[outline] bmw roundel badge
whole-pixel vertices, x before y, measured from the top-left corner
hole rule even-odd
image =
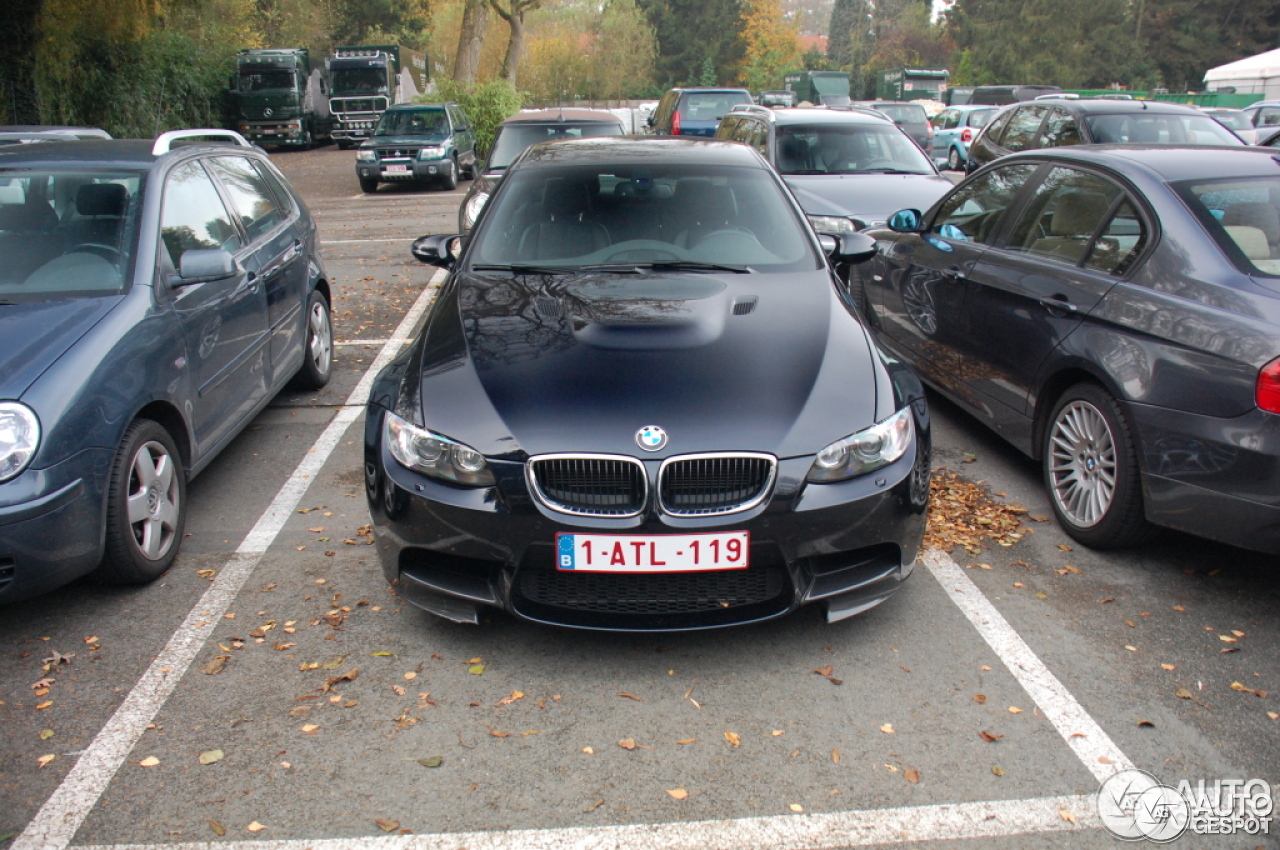
[[[636,442],[643,450],[652,452],[661,450],[668,444],[668,436],[664,429],[655,425],[649,425],[641,428],[636,435]]]

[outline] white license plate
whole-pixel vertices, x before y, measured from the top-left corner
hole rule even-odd
[[[748,567],[749,531],[734,532],[663,535],[609,535],[562,533],[556,534],[557,569],[564,571],[640,573],[683,572],[741,569]]]
[[[401,164],[389,164],[384,166],[384,172],[391,173],[407,173],[409,170],[409,166]]]

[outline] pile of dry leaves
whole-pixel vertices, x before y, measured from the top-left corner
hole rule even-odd
[[[1015,504],[1006,504],[996,501],[981,483],[969,482],[943,468],[934,470],[931,480],[931,501],[924,541],[926,547],[940,549],[950,552],[958,545],[971,553],[977,553],[987,541],[1003,547],[1011,546],[1032,530],[1022,526],[1019,517],[1027,514],[1027,510]]]

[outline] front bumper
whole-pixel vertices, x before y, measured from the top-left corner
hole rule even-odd
[[[1256,551],[1280,555],[1280,416],[1256,409],[1240,417],[1220,418],[1132,403],[1127,407],[1138,431],[1147,519],[1155,524]]]
[[[306,132],[303,122],[299,119],[291,119],[284,121],[257,121],[240,123],[238,131],[250,141],[256,144],[275,145],[304,144],[306,140],[305,136]]]
[[[369,162],[357,161],[356,168],[357,176],[362,179],[386,182],[413,182],[443,180],[452,162],[447,156],[439,159],[429,160],[402,160]]]
[[[0,486],[0,498],[8,502],[0,507],[0,605],[24,600],[66,584],[92,571],[102,560],[105,508],[103,503],[113,454],[107,450],[89,450],[47,470],[28,470],[17,478]]]
[[[382,411],[370,407],[366,437],[366,493],[384,574],[404,599],[452,621],[477,623],[484,608],[500,608],[521,619],[567,627],[614,631],[674,631],[722,627],[775,619],[811,602],[825,605],[829,622],[852,616],[887,600],[911,573],[923,535],[928,487],[928,435],[925,431],[901,460],[870,475],[837,484],[804,484],[812,458],[780,459],[772,497],[762,505],[739,514],[708,518],[671,518],[651,508],[641,517],[625,520],[588,519],[555,514],[530,498],[521,463],[493,463],[497,487],[462,490],[401,467],[380,443]],[[750,532],[750,565],[746,570],[658,574],[557,572],[554,543],[556,532],[644,534],[731,530]]]

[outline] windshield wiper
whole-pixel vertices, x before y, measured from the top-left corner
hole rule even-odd
[[[889,168],[885,169],[871,169],[855,172],[853,173],[874,174],[904,174],[917,175],[928,174],[928,172],[913,170]]]
[[[641,263],[636,264],[639,269],[668,270],[713,271],[721,271],[741,274],[754,272],[749,266],[690,261],[675,260],[677,261],[660,261]]]
[[[575,267],[544,266],[524,264],[511,264],[507,265],[497,264],[485,264],[472,266],[469,271],[505,271],[518,275],[532,274],[563,275],[580,273],[581,268]]]

